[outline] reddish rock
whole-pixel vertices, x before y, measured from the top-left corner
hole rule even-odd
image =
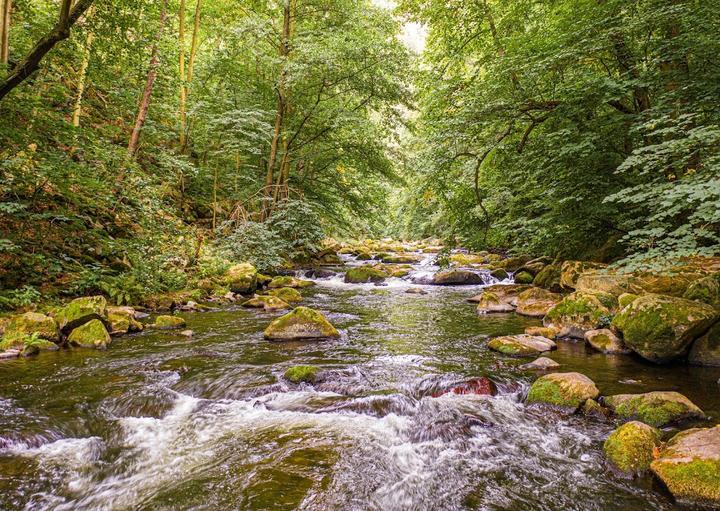
[[[476,395],[486,395],[493,396],[497,394],[497,388],[495,383],[487,377],[480,377],[478,378],[474,378],[453,386],[447,389],[432,394],[432,397],[439,397],[443,395],[451,393],[461,395],[467,395],[471,394]]]

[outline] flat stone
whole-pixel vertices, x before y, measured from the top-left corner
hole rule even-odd
[[[529,363],[519,366],[520,369],[525,370],[535,370],[544,371],[553,370],[562,366],[555,361],[547,357],[539,357],[539,358]]]
[[[518,334],[520,335],[505,336],[494,338],[488,343],[488,347],[493,350],[510,356],[521,357],[536,356],[543,352],[554,350],[557,346],[554,341],[541,336],[532,336],[525,334]]]

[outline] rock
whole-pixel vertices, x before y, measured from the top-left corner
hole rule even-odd
[[[224,296],[223,294],[223,299],[224,299],[230,302],[235,302],[237,299],[235,293],[231,292],[227,292]]]
[[[356,259],[360,261],[367,261],[372,259],[371,253],[367,252],[358,252],[356,256]]]
[[[582,273],[578,278],[575,287],[575,291],[591,294],[604,293],[612,295],[616,297],[629,292],[636,292],[640,289],[634,284],[634,277],[630,274],[622,274],[612,273],[608,270],[594,270]]]
[[[541,377],[532,384],[527,399],[527,404],[542,403],[570,409],[576,411],[589,399],[596,399],[600,393],[593,381],[581,373],[573,372],[569,373],[553,373]]]
[[[535,277],[532,283],[535,286],[557,293],[562,292],[562,287],[560,283],[561,273],[561,269],[559,265],[550,264],[544,267]]]
[[[516,273],[524,272],[528,273],[533,276],[533,278],[537,275],[549,264],[547,258],[540,258],[530,261],[529,261],[519,268]]]
[[[516,312],[521,315],[533,317],[543,317],[556,305],[562,300],[562,296],[551,292],[541,288],[533,287],[519,294],[515,300]]]
[[[547,357],[539,357],[539,358],[529,363],[519,366],[520,369],[525,370],[535,370],[544,371],[553,370],[561,367],[560,364],[551,359]]]
[[[283,288],[271,289],[267,291],[267,295],[278,297],[282,300],[287,303],[297,303],[302,301],[302,295],[294,288],[285,287]]]
[[[256,278],[258,286],[265,286],[271,282],[273,278],[273,277],[266,275],[258,273],[257,274]]]
[[[66,334],[88,322],[94,320],[107,321],[107,300],[102,296],[76,298],[59,311],[55,318],[61,331]]]
[[[706,275],[694,269],[679,269],[676,271],[672,271],[664,273],[649,273],[649,272],[633,274],[632,282],[636,289],[644,293],[670,295],[668,296],[682,297],[688,290],[691,285]]]
[[[581,410],[583,415],[590,417],[594,417],[600,419],[606,419],[610,416],[610,411],[605,408],[601,405],[594,399],[588,399],[582,406]]]
[[[394,255],[388,255],[381,258],[382,263],[399,264],[412,264],[417,263],[421,260],[418,256],[407,254],[398,254]]]
[[[514,312],[515,307],[508,302],[501,300],[494,292],[486,291],[480,294],[477,309],[477,314]]]
[[[701,419],[705,418],[704,412],[681,393],[667,391],[669,392],[651,392],[643,394],[623,394],[604,397],[604,404],[619,417],[626,420],[638,420],[655,427],[661,427],[691,419]]]
[[[525,333],[529,335],[545,337],[551,339],[555,339],[558,333],[558,330],[552,327],[547,327],[538,326],[534,327],[525,327]]]
[[[720,323],[716,323],[708,332],[693,343],[687,360],[692,364],[696,365],[707,366],[720,367]]]
[[[577,281],[581,274],[587,271],[599,269],[606,267],[606,265],[584,261],[564,261],[560,270],[560,285],[565,289],[575,290]]]
[[[268,296],[265,295],[261,296],[257,296],[243,303],[242,306],[246,308],[261,308],[267,311],[282,310],[290,308],[289,304],[277,296]]]
[[[359,267],[353,268],[346,272],[344,280],[347,283],[379,283],[384,281],[388,276],[385,272],[369,266],[363,266]]]
[[[683,298],[704,303],[712,306],[717,309],[720,308],[720,274],[716,273],[716,274],[699,279],[690,284],[683,296]]]
[[[659,430],[641,422],[632,421],[622,425],[611,433],[604,443],[603,449],[607,458],[616,469],[628,475],[641,475],[648,470],[653,459],[653,453],[660,444],[661,435]]]
[[[531,284],[534,280],[534,276],[530,273],[525,271],[521,271],[514,275],[514,282],[518,284]]]
[[[509,278],[509,274],[506,270],[501,268],[498,268],[493,270],[490,274],[493,278],[500,280],[505,280]]]
[[[426,295],[427,291],[419,287],[413,287],[406,290],[405,293],[410,294]]]
[[[21,341],[27,337],[35,335],[35,337],[55,342],[59,342],[59,335],[58,326],[53,318],[36,312],[28,312],[24,314],[13,316],[6,325],[2,341],[0,345],[9,348],[14,341]]]
[[[0,360],[4,360],[15,359],[19,357],[21,352],[20,350],[16,349],[7,349],[9,350],[1,351],[0,354]]]
[[[632,352],[624,344],[620,338],[610,329],[598,329],[585,332],[585,339],[589,345],[598,351],[608,354],[628,354]]]
[[[132,332],[142,331],[144,327],[143,324],[136,320],[136,311],[130,307],[108,307],[107,310],[109,329],[111,335],[120,335]]]
[[[622,309],[629,305],[639,297],[639,295],[631,293],[622,293],[618,298],[619,308]]]
[[[482,276],[474,272],[463,270],[448,270],[436,273],[433,278],[431,283],[434,285],[448,286],[465,285],[479,285],[484,283]]]
[[[466,266],[464,267],[482,265],[487,262],[487,258],[485,255],[477,254],[456,253],[450,255],[449,259],[450,263],[454,266]]]
[[[558,336],[584,339],[585,331],[596,329],[605,322],[609,322],[611,317],[611,311],[610,307],[613,303],[614,298],[610,295],[599,295],[576,292],[569,295],[549,310],[544,320],[545,325],[558,329]]]
[[[180,332],[179,331],[179,335],[184,337],[189,338],[193,337],[194,333],[192,330],[184,330]]]
[[[436,398],[446,394],[467,395],[480,395],[493,396],[497,394],[497,386],[493,381],[486,377],[480,377],[478,378],[474,378],[453,386],[447,389],[432,394],[432,397]]]
[[[233,293],[244,294],[252,294],[257,288],[257,271],[255,267],[248,263],[242,263],[233,266],[228,270],[222,280],[223,285],[227,286]]]
[[[19,354],[25,357],[36,355],[42,351],[58,351],[59,347],[56,343],[43,339],[35,337],[27,337]]]
[[[316,367],[304,365],[294,366],[286,370],[284,374],[284,378],[293,383],[298,384],[303,382],[306,383],[315,383],[318,378],[318,370]]]
[[[165,315],[161,315],[156,318],[153,327],[157,329],[164,330],[178,329],[186,326],[186,323],[184,319],[178,316]]]
[[[322,279],[331,278],[337,274],[337,272],[326,269],[320,268],[315,268],[306,272],[305,276],[309,278]]]
[[[720,425],[713,428],[692,429],[679,433],[671,439],[650,466],[651,470],[664,484],[676,499],[716,509],[720,508]]]
[[[686,354],[692,342],[704,334],[719,317],[718,312],[709,305],[684,299],[661,295],[650,294],[639,297],[620,312],[612,321],[612,325],[622,332],[625,343],[628,347],[646,359],[655,362],[666,362]]]
[[[536,356],[543,352],[554,350],[557,346],[552,340],[542,337],[523,334],[518,335],[504,336],[491,339],[488,345],[489,349],[514,357],[521,357]]]
[[[280,276],[275,278],[269,283],[268,287],[271,289],[277,289],[286,287],[291,288],[302,288],[311,287],[316,284],[312,281],[300,279],[290,276]]]
[[[72,330],[68,338],[69,345],[87,348],[105,349],[111,341],[110,335],[108,333],[103,322],[97,319],[93,319],[88,322]]]
[[[487,292],[493,293],[500,300],[505,303],[511,303],[520,293],[532,287],[527,285],[505,284],[495,284],[483,288],[483,293],[477,295],[468,299],[469,302],[473,303],[473,302],[477,303],[481,301],[484,293]]]
[[[511,257],[500,261],[496,263],[497,266],[502,268],[510,272],[514,272],[516,271],[532,259],[529,255],[522,255],[521,256]]]
[[[266,329],[264,333],[265,338],[271,340],[317,339],[330,338],[336,338],[341,337],[339,333],[331,323],[318,311],[305,307],[298,307],[291,312],[281,317],[274,320]]]

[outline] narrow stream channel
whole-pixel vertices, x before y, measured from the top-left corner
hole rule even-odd
[[[604,463],[601,445],[614,423],[580,416],[564,416],[521,403],[534,375],[517,368],[523,362],[488,351],[484,342],[489,336],[518,333],[540,321],[509,314],[478,316],[466,299],[478,293],[479,287],[442,288],[426,286],[427,295],[405,294],[411,282],[392,278],[387,287],[345,284],[335,276],[304,292],[304,304],[321,310],[343,332],[340,341],[273,343],[263,340],[262,331],[275,315],[232,307],[184,316],[196,335],[189,340],[172,332],[151,332],[116,339],[107,352],[70,350],[0,364],[0,510],[464,510],[577,510],[628,511],[677,509],[670,498],[649,479],[634,481],[615,476]],[[567,371],[580,371],[592,378],[604,394],[678,389],[716,420],[720,415],[720,370],[682,366],[657,367],[628,356],[609,356],[589,351],[583,344],[561,341],[552,356]],[[477,376],[490,376],[500,388],[497,397],[437,393],[453,384]],[[288,384],[281,378],[288,366],[307,363],[323,368],[322,381],[314,386]],[[416,268],[415,276],[435,269],[426,265]]]

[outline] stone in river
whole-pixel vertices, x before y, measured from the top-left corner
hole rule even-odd
[[[318,311],[305,307],[298,307],[291,312],[274,320],[264,331],[264,338],[271,340],[276,340],[280,341],[302,339],[313,339],[336,338],[341,337],[336,328]]]
[[[487,346],[492,350],[497,351],[506,355],[518,357],[535,356],[547,351],[555,350],[557,346],[554,341],[541,336],[532,336],[525,334],[504,336],[491,339]]]

